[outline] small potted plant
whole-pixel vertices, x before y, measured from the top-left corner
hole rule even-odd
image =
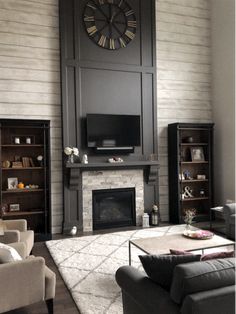
[[[67,162],[72,163],[76,162],[75,161],[75,157],[79,158],[77,157],[79,157],[79,152],[78,148],[74,147],[65,147],[64,151],[65,155],[69,156],[68,157]]]

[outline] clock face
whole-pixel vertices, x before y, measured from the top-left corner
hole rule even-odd
[[[137,25],[135,14],[133,10],[128,3],[124,0],[89,0],[86,4],[84,9],[83,18],[88,36],[93,41],[99,46],[106,49],[112,50],[116,50],[121,48],[125,48],[135,37]]]

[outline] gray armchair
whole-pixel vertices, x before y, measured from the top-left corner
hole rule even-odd
[[[25,243],[28,256],[32,250],[34,243],[34,231],[30,230],[27,230],[27,221],[23,219],[17,219],[15,220],[4,220],[3,224],[4,224],[5,231],[4,229],[4,235],[0,235],[0,242],[7,244],[12,243],[21,242]]]
[[[235,217],[236,203],[230,203],[232,204],[228,204],[224,205],[223,211],[226,225],[226,235],[227,237],[235,240]]]
[[[55,291],[56,279],[55,275],[45,264],[45,260],[41,257],[35,257],[31,256],[26,258],[27,254],[27,250],[25,244],[21,242],[20,243],[9,244],[16,249],[23,259],[22,261],[10,262],[11,263],[0,264],[0,313],[1,313],[30,305],[37,302],[46,301],[49,314],[53,314],[53,300],[55,296]]]

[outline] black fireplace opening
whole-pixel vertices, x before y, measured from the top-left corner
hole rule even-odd
[[[93,230],[119,227],[130,226],[135,226],[136,224],[135,196],[135,188],[123,188],[121,189],[109,189],[97,190],[93,191]]]

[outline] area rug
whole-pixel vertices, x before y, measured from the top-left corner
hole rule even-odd
[[[117,269],[124,265],[128,265],[128,240],[149,237],[161,237],[173,233],[181,232],[185,229],[183,225],[177,226],[170,226],[110,233],[99,235],[76,237],[67,239],[50,241],[46,242],[48,249],[58,268],[60,273],[72,296],[81,314],[123,314],[121,295],[120,289],[115,280],[115,274]],[[132,246],[132,266],[141,268],[138,256],[144,253]]]

